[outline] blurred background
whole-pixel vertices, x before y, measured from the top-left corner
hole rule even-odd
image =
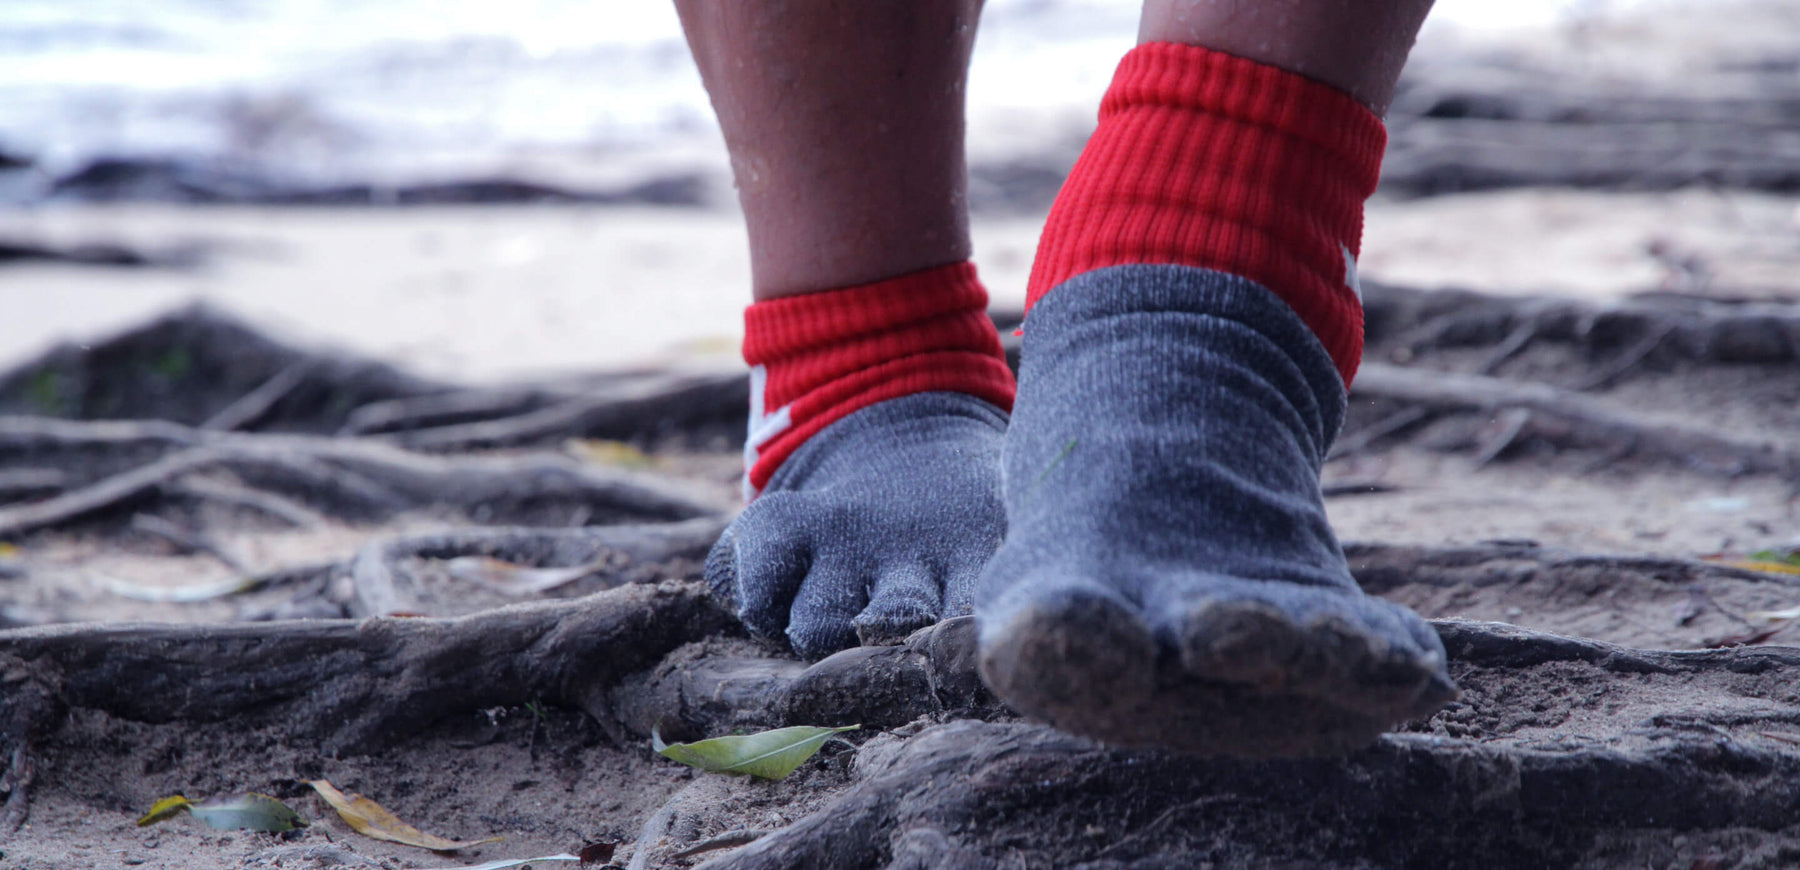
[[[732,361],[747,293],[747,261],[722,143],[670,5],[567,0],[431,0],[6,0],[0,21],[0,369],[17,365],[61,341],[90,341],[198,299],[300,345],[341,347],[434,378],[473,384],[682,358]],[[1368,278],[1412,285],[1607,298],[1652,291],[1800,299],[1800,3],[1792,0],[1439,0],[1390,119],[1392,139],[1381,196],[1371,206],[1362,268]],[[1101,0],[989,0],[971,73],[969,141],[977,256],[1000,308],[1019,306],[1039,221],[1086,136],[1115,61],[1134,42],[1136,4]]]

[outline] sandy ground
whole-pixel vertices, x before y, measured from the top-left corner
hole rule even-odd
[[[199,245],[203,263],[194,269],[111,270],[53,265],[11,267],[0,275],[0,366],[16,363],[55,342],[93,338],[196,299],[236,313],[264,329],[310,346],[335,346],[458,383],[489,383],[560,371],[614,368],[700,354],[734,365],[749,278],[740,218],[734,212],[688,209],[499,206],[390,209],[297,209],[50,206],[0,215],[0,236],[61,244],[113,240],[153,250]],[[1406,285],[1611,298],[1656,288],[1699,292],[1715,286],[1800,299],[1800,198],[1740,193],[1597,194],[1552,190],[1521,190],[1403,202],[1377,200],[1369,208],[1361,266],[1365,277]],[[978,219],[974,227],[976,254],[997,309],[1020,308],[1038,227],[1034,219]]]

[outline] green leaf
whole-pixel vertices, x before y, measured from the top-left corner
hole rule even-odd
[[[782,779],[817,752],[833,734],[860,729],[860,724],[835,728],[808,726],[794,726],[749,735],[718,737],[692,743],[664,744],[657,729],[653,728],[653,750],[666,757],[707,771],[750,775],[773,780]]]
[[[279,833],[308,825],[295,811],[274,797],[257,792],[211,799],[201,804],[188,804],[188,811],[210,827],[223,830],[250,830]]]

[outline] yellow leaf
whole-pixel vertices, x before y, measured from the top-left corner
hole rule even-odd
[[[16,545],[10,543],[0,542],[0,558],[15,557],[20,551]]]
[[[190,806],[190,800],[178,794],[157,800],[145,815],[136,821],[137,826],[142,827],[157,823],[168,819]]]
[[[155,802],[151,808],[136,824],[141,827],[164,821],[184,811],[211,827],[222,830],[251,830],[280,833],[307,826],[307,822],[279,800],[266,794],[247,793],[215,797],[197,805],[181,795],[168,796]]]
[[[384,807],[358,794],[345,795],[325,779],[308,782],[336,811],[340,817],[356,831],[371,838],[437,851],[451,851],[501,841],[502,837],[497,836],[471,841],[455,841],[424,833],[400,820]]]
[[[622,441],[598,439],[570,439],[565,442],[565,449],[577,458],[587,463],[626,468],[645,468],[654,465],[653,458],[636,447]]]
[[[1793,575],[1800,575],[1800,565],[1773,561],[1728,561],[1723,563],[1727,566],[1744,570]]]

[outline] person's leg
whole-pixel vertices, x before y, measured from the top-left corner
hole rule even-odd
[[[1004,457],[1009,534],[976,591],[983,677],[1019,711],[1109,742],[1253,756],[1334,753],[1359,746],[1398,721],[1433,711],[1454,695],[1439,638],[1415,613],[1360,593],[1324,514],[1319,466],[1344,417],[1346,389],[1361,355],[1361,309],[1354,271],[1364,201],[1374,188],[1386,132],[1371,107],[1384,106],[1430,0],[1150,0],[1138,46],[1121,64],[1101,109],[1101,121],[1051,211],[1033,268],[1016,407]]]
[[[705,575],[754,631],[786,637],[801,654],[815,657],[858,642],[886,641],[969,607],[974,580],[1005,526],[999,491],[999,450],[1014,387],[969,256],[963,147],[963,88],[979,7],[978,0],[867,4],[850,0],[677,0],[683,26],[724,131],[748,226],[755,302],[746,313],[745,357],[752,367],[752,415],[746,447],[746,494],[754,499],[710,553]]]

